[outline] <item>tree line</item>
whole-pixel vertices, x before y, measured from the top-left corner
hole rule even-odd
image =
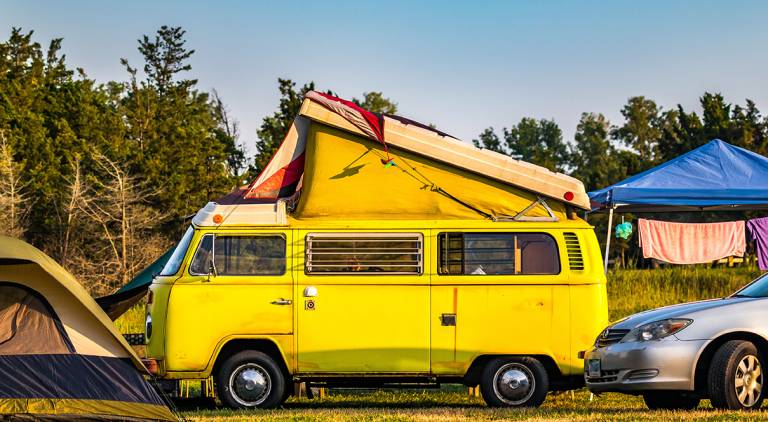
[[[572,142],[565,142],[559,127],[553,120],[524,117],[516,124],[499,132],[490,127],[484,130],[473,142],[476,146],[492,150],[557,171],[565,172],[583,181],[588,191],[599,189],[665,162],[715,139],[719,139],[764,155],[768,155],[768,119],[764,118],[752,100],[747,99],[743,105],[727,103],[721,94],[706,92],[699,99],[701,111],[686,111],[681,105],[665,110],[651,99],[641,96],[631,97],[620,111],[624,121],[614,125],[601,113],[582,113]]]
[[[39,247],[75,274],[94,295],[109,293],[135,275],[177,240],[191,215],[208,201],[217,199],[260,172],[279,145],[298,112],[305,92],[318,88],[311,82],[299,85],[289,79],[278,79],[280,98],[274,113],[264,118],[255,136],[256,154],[249,155],[243,145],[238,124],[217,92],[204,92],[190,75],[190,59],[196,52],[186,45],[183,28],[162,26],[154,34],[141,36],[136,45],[144,62],[136,64],[121,58],[125,79],[98,83],[81,68],[71,66],[61,51],[62,39],[53,39],[44,47],[32,37],[34,32],[13,28],[8,39],[0,43],[0,234],[22,238]],[[749,99],[744,106],[728,104],[720,94],[705,93],[701,98],[701,113],[689,112],[680,106],[666,111],[646,97],[631,97],[622,110],[623,122],[614,126],[600,113],[583,113],[572,142],[566,142],[558,125],[551,119],[524,118],[500,132],[488,127],[474,141],[475,145],[573,175],[583,181],[588,189],[600,188],[674,157],[716,137],[767,155],[768,123]],[[399,105],[379,92],[369,91],[353,101],[374,112],[396,113]]]

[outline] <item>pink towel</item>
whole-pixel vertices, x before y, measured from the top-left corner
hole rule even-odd
[[[645,258],[653,258],[666,262],[676,264],[692,264],[709,262],[731,256],[743,256],[746,246],[744,221],[696,224],[679,223],[639,219],[640,244]]]

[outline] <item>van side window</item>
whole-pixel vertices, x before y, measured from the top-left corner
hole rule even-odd
[[[216,236],[214,247],[214,262],[217,275],[281,275],[285,273],[286,265],[286,242],[284,236],[274,235],[267,236]]]
[[[206,235],[201,241],[190,268],[190,273],[200,275],[209,274],[211,263],[211,257],[213,257],[213,269],[216,275],[224,276],[255,275],[281,275],[285,273],[286,267],[286,242],[284,237],[280,235],[248,236],[238,236]]]
[[[439,233],[438,271],[441,275],[551,275],[560,273],[559,255],[556,242],[552,236],[542,233]]]
[[[342,274],[365,273],[373,275],[412,274],[421,274],[423,270],[423,238],[422,234],[378,233],[319,233],[306,235],[306,246],[305,273],[310,274]]]

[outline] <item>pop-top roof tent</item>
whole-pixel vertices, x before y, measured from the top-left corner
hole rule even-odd
[[[287,224],[288,218],[301,220],[476,219],[527,221],[556,220],[565,217],[567,207],[589,209],[588,198],[581,182],[568,176],[488,150],[482,150],[422,124],[397,116],[371,113],[350,102],[322,93],[308,92],[299,113],[282,144],[271,161],[253,183],[202,209],[192,221],[198,225],[220,225]]]
[[[19,240],[0,236],[0,417],[87,419],[148,420],[178,420],[144,378],[147,370],[116,328],[87,292],[68,272],[39,250]]]
[[[662,164],[610,186],[589,193],[592,211],[609,211],[608,239],[604,258],[607,271],[607,259],[610,246],[610,233],[613,212],[668,212],[691,211],[730,211],[768,209],[768,158],[720,140],[716,139],[691,151]]]
[[[453,219],[531,222],[569,219],[568,208],[589,209],[589,201],[582,183],[574,178],[488,150],[482,150],[423,124],[398,116],[371,113],[350,102],[318,92],[309,92],[283,142],[265,169],[250,185],[239,188],[217,201],[209,203],[196,214],[192,221],[196,226],[221,226],[287,225],[291,222],[366,220],[448,220]],[[148,277],[107,297],[99,298],[99,302],[113,319],[142,297],[152,279]]]

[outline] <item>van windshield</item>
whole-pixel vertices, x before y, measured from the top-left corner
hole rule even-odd
[[[176,248],[166,264],[160,273],[161,276],[168,276],[176,274],[180,267],[193,236],[194,232],[194,228],[189,227],[178,244]]]
[[[755,280],[742,289],[733,294],[732,297],[740,297],[761,298],[768,297],[768,274],[765,274]]]

